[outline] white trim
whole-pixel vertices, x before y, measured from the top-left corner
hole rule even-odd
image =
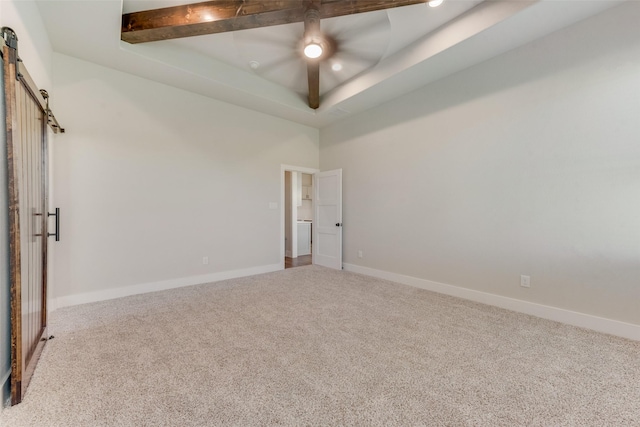
[[[210,274],[175,279],[134,285],[98,291],[77,294],[60,297],[53,300],[54,305],[54,309],[88,303],[159,291],[226,280],[236,278],[249,276],[282,270],[283,266],[280,263],[236,270],[226,271]]]
[[[285,256],[288,257],[292,257],[292,255],[291,251],[285,251]]]
[[[379,278],[407,285],[498,307],[530,315],[621,337],[634,340],[640,341],[640,325],[633,324],[554,307],[470,289],[380,270],[344,263],[344,270]]]
[[[313,168],[304,167],[296,166],[291,165],[281,164],[281,172],[287,171],[291,171],[300,172],[313,175],[314,173],[319,172],[319,169]]]
[[[4,387],[6,386],[11,374],[11,368],[4,374],[0,380],[0,400],[1,398],[0,413],[5,408],[11,406],[11,401],[10,397],[11,397],[10,387]],[[5,390],[9,391],[5,397]]]
[[[296,194],[299,187],[298,181],[301,180],[301,173],[295,172],[291,172],[290,175],[291,192],[290,196],[291,200],[290,201],[291,205],[290,218],[291,228],[289,231],[289,236],[291,239],[291,258],[298,258],[298,248],[297,241],[298,243],[297,222],[297,212],[298,208],[297,204],[297,198]],[[286,199],[283,203],[283,206],[286,206]],[[285,213],[285,220],[286,218],[286,211]],[[286,187],[285,189],[285,195],[286,193]],[[296,203],[293,203],[295,199]],[[285,224],[286,226],[286,219]],[[286,229],[285,234],[286,236]]]

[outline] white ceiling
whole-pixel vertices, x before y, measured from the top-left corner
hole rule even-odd
[[[42,0],[37,3],[55,51],[176,87],[311,126],[322,127],[351,114],[358,113],[591,16],[622,2],[622,0],[508,0],[504,1],[448,0],[439,8],[430,8],[423,4],[323,20],[321,29],[338,39],[340,50],[321,70],[321,101],[319,110],[309,109],[306,99],[306,65],[299,55],[298,43],[304,30],[301,23],[189,38],[132,45],[120,40],[121,13],[198,2],[181,0],[88,0],[80,1]],[[343,67],[341,71],[333,71],[330,66],[339,62]],[[256,60],[260,65],[255,71],[248,64]]]

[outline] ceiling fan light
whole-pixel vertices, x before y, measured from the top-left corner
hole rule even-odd
[[[318,43],[313,42],[308,44],[304,47],[304,55],[308,58],[312,59],[316,59],[320,57],[323,53],[323,49],[321,45]]]
[[[441,5],[442,4],[444,0],[429,0],[428,3],[429,6],[432,7],[437,7]]]

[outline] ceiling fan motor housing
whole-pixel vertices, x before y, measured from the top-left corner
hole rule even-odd
[[[310,59],[317,59],[315,60],[325,59],[328,52],[328,46],[325,38],[322,34],[320,28],[320,14],[319,10],[313,7],[309,7],[305,13],[305,31],[303,41],[303,51],[306,57]],[[306,48],[315,45],[320,46],[321,52],[319,56],[310,56]]]

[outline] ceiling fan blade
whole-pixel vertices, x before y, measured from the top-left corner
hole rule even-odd
[[[308,61],[307,64],[308,84],[309,92],[308,100],[310,108],[315,109],[319,107],[320,78],[320,61]]]
[[[299,67],[296,67],[296,71],[291,74],[289,78],[292,83],[293,89],[294,91],[303,95],[303,99],[307,99],[308,87],[307,65],[303,60],[298,62]]]
[[[323,94],[337,86],[344,81],[344,77],[341,72],[341,74],[336,74],[332,69],[330,63],[326,62],[321,63],[320,71],[322,75],[322,80],[320,86],[320,93]]]
[[[333,36],[335,40],[342,43],[351,40],[363,39],[380,34],[385,34],[389,31],[390,24],[388,19],[385,15],[384,19],[377,19],[374,21],[370,19],[361,19],[356,25],[352,25],[347,28],[341,27],[337,22],[332,25],[324,25],[324,30]]]
[[[257,74],[268,74],[273,72],[279,69],[298,62],[299,58],[292,55],[288,55],[277,59],[267,64],[260,65],[260,66],[256,71]]]
[[[358,50],[354,50],[341,48],[336,55],[336,59],[341,59],[344,63],[356,60],[355,61],[363,63],[367,63],[371,65],[377,64],[380,60],[380,56],[378,52],[367,52]]]
[[[255,45],[257,47],[280,47],[295,48],[303,34],[303,27],[299,24],[292,24],[264,29],[250,30],[234,32],[234,42],[243,46]]]
[[[336,49],[334,56],[330,58],[331,65],[337,65],[341,71],[335,75],[341,81],[345,81],[375,65],[383,58],[389,45],[391,27],[389,17],[386,12],[376,12],[371,14],[362,14],[328,20],[323,21],[324,29],[336,42]],[[323,89],[327,86],[323,80]]]
[[[363,14],[367,12],[373,12],[392,8],[408,6],[427,2],[425,0],[346,0],[322,0],[321,15],[322,19],[355,14]]]

